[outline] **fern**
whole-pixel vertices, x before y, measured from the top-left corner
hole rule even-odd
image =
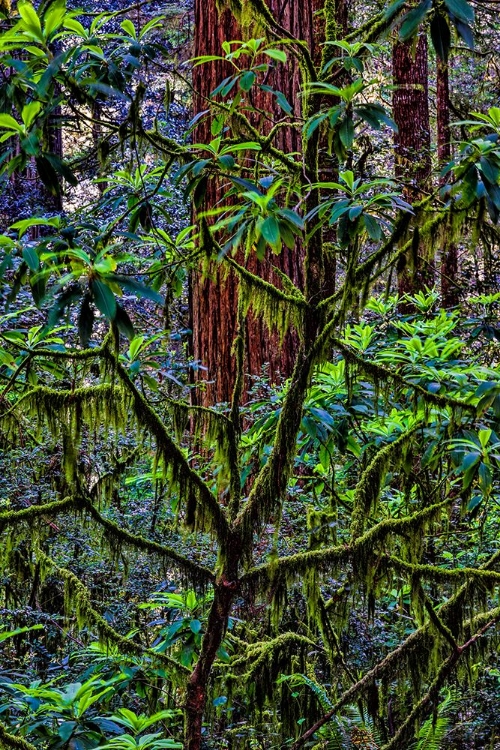
[[[438,706],[436,711],[437,717],[433,716],[429,717],[422,725],[419,730],[416,743],[412,746],[412,750],[440,750],[444,738],[448,730],[450,723],[450,719],[448,715],[453,711],[457,703],[458,697],[455,691],[449,689],[445,698]]]

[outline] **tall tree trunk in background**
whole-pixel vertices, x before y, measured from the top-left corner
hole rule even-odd
[[[452,156],[451,146],[450,117],[449,70],[448,63],[437,58],[437,137],[438,159],[440,169],[448,163]],[[451,236],[451,241],[447,241],[443,247],[441,259],[441,290],[442,306],[447,309],[459,305],[459,287],[456,282],[458,269],[458,257],[457,246]],[[445,180],[440,180],[440,185],[444,184]]]
[[[393,117],[398,127],[394,140],[395,150],[395,175],[404,185],[405,198],[411,203],[419,201],[431,188],[430,126],[429,122],[427,37],[423,34],[416,40],[403,42],[397,41],[393,48]],[[434,282],[434,256],[421,244],[414,248],[413,259],[408,257],[398,270],[398,289],[400,294],[414,293],[428,286],[432,287]]]
[[[215,279],[209,280],[196,273],[192,275],[190,292],[191,324],[193,332],[193,356],[206,370],[198,372],[207,382],[205,390],[197,396],[206,405],[230,400],[235,376],[235,365],[231,350],[236,331],[237,313],[238,281],[231,273],[222,284],[220,270],[214,270]],[[275,383],[290,375],[298,345],[295,335],[290,332],[285,346],[278,346],[276,335],[270,335],[262,321],[256,321],[250,314],[246,324],[246,356],[245,373],[257,376],[262,375],[264,366],[268,362],[268,378]],[[241,30],[229,9],[219,10],[216,0],[195,0],[195,55],[221,54],[222,41],[241,39]],[[278,22],[298,38],[307,41],[312,51],[313,57],[317,57],[315,35],[318,25],[315,11],[323,6],[322,0],[268,0],[268,4]],[[292,251],[284,248],[280,255],[260,263],[254,257],[248,258],[247,267],[262,278],[279,283],[278,275],[273,271],[273,264],[299,287],[303,285],[302,259],[299,247]],[[300,116],[300,72],[294,58],[289,54],[287,65],[277,65],[266,83],[285,94],[296,115]],[[195,111],[200,112],[207,108],[209,94],[227,73],[223,63],[217,61],[194,69]],[[301,151],[301,135],[295,128],[281,128],[276,145],[288,154]],[[252,101],[254,106],[266,110],[280,118],[284,115],[276,106],[273,99],[266,92],[257,92]],[[206,205],[214,207],[222,196],[221,187],[212,183],[207,192]],[[197,142],[206,142],[211,139],[209,122],[205,120],[197,129],[196,138]]]

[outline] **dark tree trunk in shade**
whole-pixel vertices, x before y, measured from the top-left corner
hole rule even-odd
[[[421,200],[430,190],[431,172],[429,108],[428,95],[428,66],[427,37],[422,33],[416,43],[412,40],[405,42],[397,41],[393,48],[393,117],[399,129],[394,138],[395,156],[395,175],[404,187],[405,198],[411,203]],[[435,275],[434,258],[421,243],[414,253],[413,263],[408,257],[405,265],[401,264],[398,275],[398,288],[400,294],[413,293],[433,285]]]
[[[450,110],[449,71],[448,64],[438,59],[437,64],[437,137],[438,159],[440,169],[448,163],[452,156],[450,126]],[[443,246],[441,260],[441,289],[442,307],[449,308],[457,306],[459,302],[459,287],[457,283],[458,263],[457,246],[453,239]],[[445,180],[440,180],[440,184],[444,184]]]
[[[207,380],[205,390],[194,397],[207,405],[230,400],[235,376],[235,365],[232,349],[236,328],[238,287],[237,279],[231,273],[223,283],[220,270],[214,269],[214,278],[207,279],[196,273],[192,274],[190,294],[193,357],[205,369],[198,372],[197,378]],[[246,326],[246,353],[245,372],[260,377],[267,362],[270,381],[276,383],[290,375],[299,342],[293,331],[289,333],[283,347],[275,334],[270,335],[265,325],[249,315]],[[215,0],[195,0],[195,55],[221,54],[221,43],[226,40],[241,39],[241,31],[229,8],[219,11]],[[320,49],[314,36],[318,26],[314,12],[324,4],[319,0],[269,0],[268,4],[279,23],[310,45],[314,58],[318,56]],[[303,273],[300,246],[291,251],[285,248],[279,256],[272,256],[272,261],[259,262],[254,258],[249,259],[247,267],[272,283],[279,283],[278,275],[273,270],[273,265],[286,274],[301,289],[303,285]],[[293,56],[289,54],[287,65],[277,65],[268,77],[267,84],[284,93],[296,116],[300,116],[300,72]],[[206,110],[209,94],[228,73],[223,62],[217,61],[194,69],[195,112]],[[252,123],[264,134],[283,113],[269,94],[259,91],[252,100],[253,105],[271,113],[270,118]],[[282,128],[274,144],[288,154],[295,153],[300,160],[301,142],[300,129]],[[211,184],[206,197],[206,205],[214,207],[222,195],[221,187]],[[205,119],[197,129],[195,138],[199,143],[211,140],[209,122]]]

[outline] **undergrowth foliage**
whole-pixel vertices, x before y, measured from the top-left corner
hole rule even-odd
[[[325,40],[336,49],[316,66],[304,44],[287,36],[261,1],[241,3],[245,41],[227,41],[221,54],[231,74],[217,87],[202,116],[211,118],[213,141],[195,144],[170,138],[165,121],[143,122],[143,64],[169,66],[169,52],[156,37],[159,18],[139,29],[116,14],[101,14],[88,26],[58,1],[35,7],[25,0],[5,20],[0,43],[2,69],[11,71],[0,125],[5,179],[34,159],[42,181],[53,194],[68,190],[79,167],[47,151],[46,127],[55,105],[92,123],[98,107],[116,107],[116,119],[103,118],[95,149],[117,213],[109,219],[109,193],[86,214],[14,221],[0,239],[3,278],[10,307],[0,332],[0,435],[6,458],[20,449],[38,451],[28,479],[39,491],[29,497],[19,468],[20,491],[4,495],[0,512],[5,604],[15,624],[43,624],[46,642],[30,631],[21,647],[19,631],[5,641],[21,666],[30,649],[48,652],[43,674],[27,679],[3,671],[0,740],[13,748],[200,748],[203,738],[215,747],[337,747],[431,747],[444,730],[451,694],[445,686],[472,680],[472,667],[496,650],[500,617],[498,525],[500,382],[495,366],[494,296],[469,299],[470,316],[438,309],[437,295],[429,289],[410,298],[412,313],[398,314],[396,298],[371,292],[409,251],[479,236],[482,224],[499,218],[499,110],[467,120],[471,136],[448,171],[450,186],[410,207],[393,181],[354,174],[351,157],[361,131],[395,126],[364,70],[367,57],[379,54],[375,36],[403,19],[402,34],[410,37],[433,8],[427,1],[408,13],[400,1],[354,41]],[[191,406],[170,334],[141,335],[130,296],[138,296],[150,316],[155,304],[169,308],[193,267],[210,274],[217,264],[239,279],[239,331],[233,346],[238,372],[231,402],[213,409]],[[300,340],[293,375],[278,388],[262,378],[246,393],[244,319],[260,315],[282,343],[291,328]],[[273,91],[283,119],[264,135],[251,93],[292,54],[301,61],[303,122],[295,121],[284,95]],[[305,284],[300,290],[282,273],[279,288],[248,269],[248,256],[271,260],[284,246],[302,253]],[[169,234],[169,195],[177,183],[198,208],[195,223],[175,236]],[[466,2],[453,0],[431,15],[431,35],[450,22],[467,42],[472,11]],[[79,675],[78,681],[60,688],[65,673],[49,673],[51,639],[56,628],[70,636],[72,655],[64,664]],[[303,155],[282,153],[273,143],[280,126],[301,131]],[[108,608],[105,578],[115,571],[126,597],[118,617]],[[43,319],[25,327],[20,306],[27,286]],[[151,581],[147,594],[126,587],[146,559]],[[210,179],[224,185],[227,202],[206,207],[204,198]],[[337,287],[332,292],[324,259],[333,251],[338,261]],[[322,182],[319,161],[330,157],[339,178]],[[96,581],[97,542],[108,562],[99,585]],[[334,86],[334,72],[344,66],[351,76],[347,86]],[[76,307],[79,344],[70,321]],[[374,633],[355,634],[368,621]]]

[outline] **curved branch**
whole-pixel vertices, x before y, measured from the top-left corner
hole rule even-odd
[[[260,291],[268,294],[274,301],[285,303],[296,307],[302,312],[309,307],[309,306],[301,291],[296,287],[296,294],[288,294],[271,283],[260,277],[254,274],[238,263],[232,258],[226,255],[224,259],[250,287],[254,287]]]
[[[98,511],[90,500],[83,496],[82,499],[84,506],[95,521],[105,529],[112,536],[124,543],[158,556],[168,559],[196,580],[202,579],[208,583],[215,583],[215,574],[210,570],[185,557],[171,548],[132,533],[122,528],[112,521],[106,518]]]
[[[389,742],[382,747],[381,750],[395,750],[401,746],[400,742],[404,739],[409,739],[414,730],[415,722],[419,720],[428,707],[433,704],[438,697],[439,692],[452,672],[455,666],[463,654],[474,645],[479,639],[490,628],[500,620],[500,607],[490,613],[491,619],[482,627],[465,643],[461,646],[457,646],[441,666],[427,693],[423,697],[415,706],[403,723]]]
[[[135,414],[140,424],[148,428],[156,440],[158,452],[173,469],[175,479],[181,487],[189,491],[188,511],[190,503],[195,507],[190,509],[195,513],[197,524],[204,526],[204,513],[207,512],[212,522],[210,529],[216,536],[222,546],[226,543],[229,535],[229,526],[224,510],[220,505],[216,497],[197,473],[191,469],[183,453],[170,436],[169,432],[155,411],[133,383],[124,367],[120,364],[115,355],[108,347],[105,351],[105,355],[113,366],[124,386],[131,396]],[[187,524],[192,522],[188,517]]]
[[[75,613],[79,621],[86,622],[96,628],[99,640],[116,644],[124,653],[141,657],[147,656],[158,661],[184,675],[190,675],[190,670],[164,654],[159,653],[149,648],[140,645],[118,633],[92,606],[90,602],[90,594],[87,588],[74,573],[65,568],[58,566],[47,554],[37,549],[37,556],[43,563],[53,569],[62,579],[75,600]]]
[[[348,545],[340,545],[324,549],[311,550],[280,558],[276,561],[253,568],[241,577],[241,585],[258,586],[262,581],[275,582],[288,575],[303,576],[311,569],[318,569],[325,565],[362,557],[366,556],[367,550],[373,551],[376,544],[382,542],[391,534],[406,535],[410,530],[415,531],[451,503],[447,499],[413,514],[399,519],[386,519],[380,522]]]
[[[9,748],[13,750],[37,750],[34,745],[23,738],[18,736],[15,736],[8,732],[4,725],[0,723],[0,740],[2,744],[2,747]]]
[[[431,628],[431,623],[428,622],[414,632],[399,646],[371,669],[356,683],[346,690],[330,711],[325,714],[294,743],[289,750],[300,750],[306,742],[344,706],[352,702],[361,693],[386,673],[395,670],[406,657],[407,653],[417,650],[424,652],[431,647],[435,636]],[[440,615],[442,620],[453,620],[455,616],[455,607],[461,603],[468,590],[468,582],[441,608]],[[500,617],[500,607],[488,612],[480,614],[464,625],[483,629],[488,629],[491,625],[492,619],[497,622]],[[480,568],[486,571],[500,559],[500,549]]]
[[[417,423],[391,443],[378,450],[374,457],[362,474],[356,485],[353,500],[353,507],[351,519],[351,537],[354,541],[363,533],[365,520],[368,513],[377,506],[381,486],[391,462],[400,456],[405,446],[413,437],[415,432],[421,427],[423,423]]]
[[[72,495],[61,500],[41,505],[32,505],[24,509],[8,511],[0,513],[0,532],[6,527],[21,521],[29,521],[40,516],[56,514],[71,507],[75,503],[75,499]]]
[[[332,336],[330,340],[335,347],[341,352],[347,362],[355,365],[366,374],[373,378],[375,382],[380,381],[392,381],[399,385],[412,390],[418,394],[425,402],[442,408],[461,409],[476,416],[476,406],[465,402],[459,399],[430,392],[426,390],[421,386],[413,383],[407,380],[402,376],[375,362],[366,360],[358,355],[353,349],[344,342],[337,338]]]
[[[401,572],[412,574],[420,574],[428,580],[439,582],[460,581],[461,578],[466,580],[475,579],[488,583],[492,583],[496,582],[500,584],[500,572],[490,570],[481,568],[467,568],[469,567],[447,569],[428,564],[409,563],[394,556],[390,555],[383,555],[380,559],[389,563],[393,567]]]

